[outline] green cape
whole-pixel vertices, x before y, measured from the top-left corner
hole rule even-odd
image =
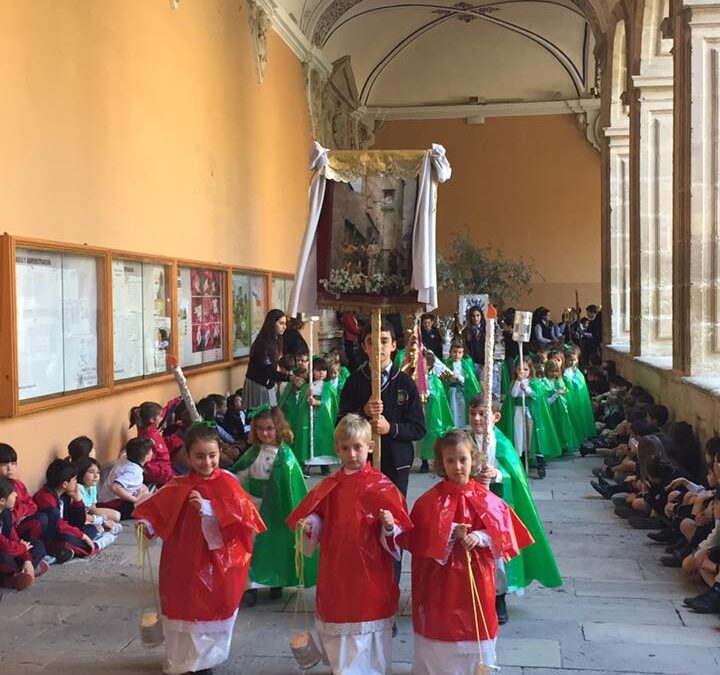
[[[576,432],[577,437],[581,442],[588,438],[595,438],[597,434],[590,396],[584,376],[580,369],[576,367],[572,369],[566,369],[563,377],[568,390],[567,399],[570,416]]]
[[[338,387],[337,392],[338,398],[346,382],[350,375],[350,372],[348,368],[342,365],[340,368],[338,380]]]
[[[578,438],[569,413],[567,394],[558,394],[553,405],[548,405],[551,417],[555,426],[558,438],[563,449],[570,452],[576,451],[580,446]],[[543,383],[548,392],[548,396],[555,395],[558,390],[566,386],[564,381],[561,377],[553,381],[543,377]]]
[[[264,586],[275,587],[297,586],[300,582],[295,570],[295,534],[286,524],[285,520],[308,493],[301,469],[290,447],[283,443],[279,448],[268,481],[247,477],[242,485],[249,494],[262,500],[259,512],[268,529],[255,538],[249,575],[251,581]],[[257,458],[261,448],[253,444],[232,467],[231,472],[237,473],[249,468]],[[317,553],[310,558],[305,558],[304,586],[314,586],[317,579]]]
[[[547,403],[547,391],[540,380],[530,380],[530,387],[535,395],[526,397],[526,405],[533,419],[533,430],[531,442],[531,454],[529,463],[534,466],[536,454],[541,454],[548,459],[562,456],[562,448],[553,423]],[[514,426],[515,408],[521,404],[516,402],[508,391],[501,410],[501,419],[496,426],[509,439],[514,440]]]
[[[321,405],[315,408],[314,419],[314,456],[336,456],[334,445],[334,431],[338,408],[338,399],[333,387],[329,382],[324,382],[321,397]],[[302,464],[308,460],[310,455],[310,436],[309,405],[307,399],[309,383],[305,383],[297,395],[289,395],[283,409],[294,435],[294,439],[292,447],[298,461]]]
[[[510,367],[507,359],[502,362],[501,373],[501,394],[505,395],[509,392],[511,385],[512,378],[510,371]]]
[[[560,587],[563,582],[545,531],[537,510],[519,455],[511,441],[495,426],[496,450],[496,467],[503,475],[503,483],[492,483],[492,489],[507,503],[512,507],[533,536],[535,543],[521,551],[520,555],[505,563],[509,587],[511,591],[526,587],[534,580],[549,588]]]
[[[462,425],[468,424],[469,420],[470,400],[476,395],[482,392],[482,388],[475,374],[474,365],[472,359],[468,357],[462,357],[462,373],[464,378],[463,389],[465,403],[466,419],[461,422]],[[453,387],[459,386],[459,383],[452,383],[446,380],[445,383],[446,391],[449,391]],[[445,366],[453,371],[452,359],[449,358],[444,361]]]
[[[420,443],[420,457],[424,460],[434,460],[434,444],[437,439],[445,434],[455,426],[445,390],[440,380],[436,375],[428,373],[428,398],[425,404],[425,416],[426,434]]]

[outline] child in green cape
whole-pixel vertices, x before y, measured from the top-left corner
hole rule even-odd
[[[424,406],[426,433],[424,437],[420,442],[420,454],[421,462],[420,473],[429,473],[429,461],[434,460],[434,445],[436,440],[443,436],[455,426],[446,394],[446,390],[438,376],[434,373],[435,359],[433,352],[427,350],[423,350],[426,359],[428,383],[428,396]]]
[[[577,451],[580,446],[570,415],[567,399],[567,388],[556,361],[546,362],[544,370],[545,374],[544,383],[548,392],[548,404],[550,411],[560,443],[564,451],[569,452]]]
[[[547,407],[546,394],[541,382],[535,379],[533,362],[527,357],[516,363],[515,376],[508,394],[503,405],[500,429],[512,442],[521,457],[528,451],[529,464],[537,468],[538,477],[543,478],[546,474],[545,456],[556,457],[561,455],[562,451]],[[523,414],[522,398],[524,393],[525,399],[525,413]]]
[[[312,392],[309,386],[309,382],[305,382],[296,396],[297,410],[293,430],[295,437],[293,448],[298,459],[304,465],[310,457],[310,415],[312,409],[313,421],[313,457],[337,457],[334,447],[334,431],[338,408],[338,399],[331,384],[326,381],[328,369],[326,360],[321,357],[315,357],[312,362],[313,378]],[[322,474],[330,473],[327,465],[321,465]],[[305,466],[305,475],[309,473],[309,468]]]
[[[594,438],[597,434],[591,401],[585,378],[578,366],[580,350],[574,346],[568,346],[563,352],[565,369],[563,375],[568,391],[567,396],[569,411],[577,436],[581,443],[588,438]]]
[[[317,573],[317,556],[305,560],[304,579],[298,579],[295,564],[295,534],[287,528],[285,520],[308,493],[301,469],[289,444],[294,438],[281,409],[264,405],[250,412],[251,424],[249,439],[251,446],[233,466],[231,470],[256,504],[268,529],[255,538],[249,575],[250,587],[243,596],[244,604],[254,606],[257,601],[257,589],[269,587],[271,600],[281,598],[283,587],[294,587],[302,583],[307,587],[315,585]]]
[[[461,340],[454,340],[451,345],[449,358],[444,362],[448,369],[444,379],[446,391],[455,427],[460,428],[468,424],[468,405],[470,400],[482,390],[475,374],[472,360],[464,355],[464,346]]]
[[[498,408],[497,400],[493,400],[493,415],[490,421],[492,434],[487,445],[484,440],[485,428],[485,410],[482,396],[478,395],[472,398],[469,406],[470,432],[480,451],[487,455],[486,467],[476,476],[476,480],[488,487],[512,507],[533,536],[535,543],[521,551],[520,555],[498,568],[496,576],[496,607],[501,624],[508,620],[504,593],[522,590],[535,580],[548,588],[560,587],[563,582],[542,523],[538,515],[535,503],[522,465],[516,450],[508,439],[496,425],[501,418]]]

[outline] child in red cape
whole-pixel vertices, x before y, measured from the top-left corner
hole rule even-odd
[[[211,673],[210,669],[227,660],[239,603],[245,586],[251,558],[253,535],[267,529],[250,498],[231,474],[219,470],[219,437],[214,427],[200,423],[190,427],[185,438],[190,471],[187,475],[175,478],[134,510],[134,518],[144,523],[150,536],[159,536],[163,541],[159,578],[159,588],[164,627],[166,654],[164,672],[169,675],[196,672]]]
[[[526,528],[508,505],[470,477],[477,468],[478,453],[467,434],[461,431],[452,431],[435,441],[435,471],[445,479],[418,498],[411,513],[414,528],[400,536],[400,544],[412,553],[412,596],[415,645],[413,675],[466,675],[473,672],[479,663],[478,634],[482,644],[482,664],[494,665],[498,621],[495,609],[495,576],[496,556],[508,560],[533,541]],[[470,555],[472,569],[480,600],[476,626],[468,569],[467,551]]]
[[[401,556],[394,538],[412,527],[402,495],[388,478],[366,463],[372,443],[372,430],[368,421],[352,413],[342,418],[335,431],[335,446],[343,467],[315,487],[286,519],[290,527],[303,526],[305,555],[310,555],[319,541],[320,553],[316,600],[316,628],[334,675],[385,675],[391,672],[392,627],[398,604],[399,592],[392,562]]]

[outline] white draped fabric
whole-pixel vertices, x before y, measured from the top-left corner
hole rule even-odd
[[[437,308],[436,248],[436,215],[437,183],[449,180],[452,171],[443,146],[434,143],[426,153],[418,174],[418,188],[414,222],[412,254],[413,270],[411,284],[418,292],[418,303],[424,305],[428,311]],[[290,314],[294,316],[300,312],[314,312],[317,304],[317,279],[316,242],[317,228],[324,198],[326,181],[325,172],[328,165],[328,150],[314,141],[310,163],[310,167],[314,174],[309,191],[309,212],[306,230],[296,269],[296,274],[290,301]]]

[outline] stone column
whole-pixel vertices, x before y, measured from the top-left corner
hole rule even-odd
[[[629,129],[625,126],[613,126],[605,129],[605,135],[608,139],[609,169],[609,251],[610,313],[609,322],[610,334],[607,342],[609,346],[628,348],[630,343],[630,263],[629,198]]]
[[[631,170],[637,171],[636,182],[637,195],[630,218],[631,229],[636,228],[636,237],[631,237],[633,248],[632,260],[636,267],[633,272],[633,301],[631,310],[633,331],[633,353],[637,355],[672,357],[672,318],[673,226],[672,219],[673,197],[673,79],[671,74],[665,77],[635,76],[633,80],[637,95],[636,111],[637,115],[638,151],[631,159]]]
[[[673,326],[673,365],[676,371],[689,376],[718,375],[720,371],[720,57],[720,2],[703,0],[675,0],[673,7],[675,72],[674,159],[673,285],[674,289]]]

